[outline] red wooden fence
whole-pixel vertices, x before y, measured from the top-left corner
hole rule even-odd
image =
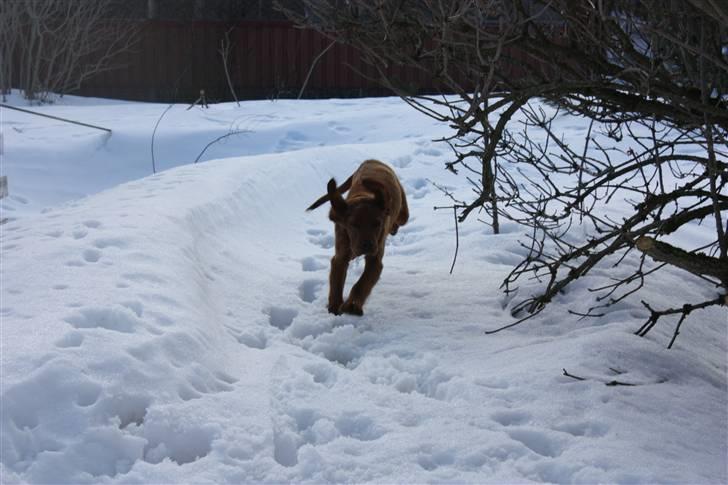
[[[123,67],[94,77],[83,84],[81,90],[82,95],[151,101],[188,101],[197,99],[200,89],[204,89],[209,100],[232,100],[227,83],[219,50],[230,24],[219,22],[189,22],[147,21],[140,28],[139,41],[131,52],[120,55],[116,62]],[[329,40],[313,30],[297,29],[290,22],[277,21],[243,22],[234,25],[229,37],[232,45],[229,62],[231,75],[237,95],[242,99],[277,97],[295,97],[303,84],[309,69],[316,56],[328,46]],[[387,93],[375,82],[359,75],[356,70],[372,75],[372,70],[363,64],[357,50],[337,43],[318,62],[306,88],[305,97],[320,97],[374,95]],[[407,80],[416,90],[429,90],[431,82],[427,73],[408,72]]]

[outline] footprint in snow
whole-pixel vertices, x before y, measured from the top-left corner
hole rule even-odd
[[[310,374],[314,382],[329,388],[333,387],[337,380],[337,371],[336,367],[330,363],[315,363],[311,364],[303,365],[303,370],[309,374]]]
[[[238,380],[227,374],[219,372],[214,374],[198,365],[193,371],[179,387],[178,392],[179,397],[184,401],[201,398],[205,395],[212,394],[217,394],[223,392],[229,392],[234,389],[232,385]]]
[[[313,229],[307,231],[307,233],[310,237],[308,239],[309,242],[318,246],[324,249],[330,249],[334,247],[334,238],[333,234],[327,233],[326,231]]]
[[[412,161],[412,157],[408,155],[406,155],[398,158],[392,161],[392,165],[397,168],[402,169],[406,168],[410,165]]]
[[[126,273],[121,275],[122,279],[128,280],[135,283],[146,283],[160,285],[165,284],[166,280],[155,274],[149,273]]]
[[[268,315],[270,325],[280,330],[284,330],[290,326],[295,318],[298,314],[297,310],[291,308],[285,307],[272,306],[265,309],[263,312]]]
[[[500,410],[491,414],[491,419],[503,426],[513,426],[526,424],[531,420],[531,416],[528,412],[516,410]]]
[[[555,458],[559,456],[563,453],[566,444],[564,439],[556,436],[552,433],[545,432],[537,429],[510,429],[506,432],[512,439],[522,444],[534,453],[541,456],[551,458]]]
[[[319,291],[323,285],[324,282],[322,280],[314,279],[308,279],[303,281],[299,288],[299,296],[304,302],[308,303],[312,303],[316,300]]]
[[[108,420],[118,420],[118,425],[119,429],[124,429],[133,424],[137,426],[142,426],[144,422],[152,401],[152,397],[142,394],[115,393],[102,398],[96,405],[96,410],[101,416],[106,416]]]
[[[268,337],[264,331],[259,330],[256,332],[245,332],[241,333],[237,332],[235,333],[231,332],[231,334],[240,344],[244,345],[249,348],[261,350],[267,348],[268,344]]]
[[[296,131],[288,131],[282,139],[280,139],[276,147],[275,151],[279,152],[283,152],[287,151],[294,150],[301,148],[308,142],[308,137],[304,133]]]
[[[77,331],[73,331],[68,333],[61,338],[55,342],[56,347],[61,348],[73,348],[80,347],[84,340],[84,336],[81,332]]]
[[[307,272],[312,272],[321,270],[325,269],[329,266],[321,260],[314,257],[307,257],[301,260],[302,271]]]
[[[335,426],[341,435],[347,437],[360,441],[374,441],[384,436],[387,432],[384,428],[377,424],[374,419],[364,414],[353,412],[346,412],[336,419]]]
[[[426,179],[422,178],[418,178],[414,179],[411,179],[405,182],[406,191],[409,197],[416,199],[420,199],[426,196],[430,192],[429,183]]]
[[[422,447],[416,462],[424,469],[428,471],[433,471],[441,467],[452,465],[455,463],[456,452],[451,449],[434,449],[431,445]]]
[[[340,134],[348,133],[352,131],[351,129],[336,122],[332,121],[328,123],[328,127],[333,131]]]
[[[290,368],[284,359],[277,364],[272,377],[272,396],[273,452],[274,458],[281,466],[291,467],[307,460],[306,454],[299,453],[304,445],[322,445],[342,437],[364,442],[374,441],[383,437],[388,431],[373,418],[364,413],[355,411],[345,411],[335,416],[331,416],[331,410],[325,409],[320,410],[310,406],[301,406],[302,401],[299,397],[308,392],[313,395],[328,391],[315,384],[322,384],[329,388],[335,383],[336,369],[331,364],[319,363],[306,365],[302,370],[312,376],[314,383],[302,379],[301,367]],[[299,399],[291,399],[291,394],[295,394]]]
[[[168,416],[163,414],[157,415],[150,411],[145,419],[143,434],[147,439],[148,443],[145,449],[144,460],[149,463],[156,464],[168,459],[179,465],[195,462],[207,456],[212,450],[212,443],[219,433],[219,429],[214,424],[198,424],[182,421],[175,417]]]
[[[138,315],[131,309],[122,305],[116,306],[103,308],[99,307],[86,308],[82,309],[75,314],[66,318],[65,321],[77,329],[100,329],[124,333],[133,333],[143,325]]]
[[[411,224],[407,224],[399,229],[398,234],[411,234],[423,232],[426,228],[423,226]]]
[[[94,240],[93,245],[95,248],[100,249],[114,248],[119,249],[124,249],[128,247],[127,241],[121,238],[101,238]]]
[[[98,228],[102,225],[100,221],[94,220],[87,220],[82,223],[85,227],[93,229],[97,229]]]
[[[437,149],[429,147],[430,148],[419,148],[414,151],[415,155],[424,155],[428,157],[438,157],[442,155],[441,151]]]
[[[83,260],[88,263],[94,263],[98,262],[102,255],[102,252],[96,249],[87,249],[83,251],[82,256]]]
[[[567,433],[577,437],[581,437],[585,436],[590,437],[603,437],[609,432],[609,426],[603,423],[592,421],[577,421],[575,422],[568,422],[554,427],[555,430]]]
[[[305,349],[310,352],[321,356],[333,363],[337,364],[348,369],[355,369],[360,362],[361,357],[365,354],[365,346],[370,343],[373,338],[372,332],[363,332],[359,330],[352,325],[346,325],[341,327],[335,327],[329,332],[318,334],[314,341],[305,345]]]

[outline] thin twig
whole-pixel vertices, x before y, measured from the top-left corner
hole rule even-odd
[[[546,306],[541,306],[531,313],[520,319],[515,322],[508,324],[492,330],[488,330],[484,331],[484,334],[489,335],[494,334],[499,332],[516,326],[536,316],[541,313]]]
[[[583,381],[587,380],[586,379],[586,378],[581,377],[568,373],[566,369],[564,368],[562,368],[563,374],[564,376],[572,378],[576,380]]]
[[[457,212],[457,208],[463,208],[459,205],[452,205],[454,206],[440,207],[437,206],[433,208],[435,210],[448,209],[452,208],[453,209],[455,224],[456,241],[456,245],[454,255],[449,274],[452,274],[454,269],[459,249],[459,224]]]
[[[313,60],[303,84],[298,94],[297,100],[301,98],[306,88],[313,71],[320,59],[333,47],[336,42],[335,39],[329,43],[327,47],[320,52]]]
[[[162,119],[166,114],[174,105],[174,103],[168,104],[168,106],[160,116],[157,121],[153,130],[150,149],[151,150],[152,166],[153,174],[156,174],[156,167],[154,149],[154,143],[157,130],[160,124]]]
[[[603,382],[607,386],[613,387],[614,386],[635,386],[640,385],[635,383],[631,383],[614,380],[608,381],[603,381],[600,379],[594,379],[599,382]],[[576,380],[585,381],[589,379],[571,374],[564,368],[562,370],[564,376],[575,379]]]
[[[200,159],[208,148],[214,144],[218,142],[231,136],[243,134],[251,132],[248,130],[236,130],[223,135],[222,135],[213,140],[206,145],[194,161],[193,164],[197,164]]]
[[[658,322],[660,318],[670,315],[680,314],[681,316],[668,348],[671,348],[679,332],[681,326],[686,317],[694,311],[716,305],[724,305],[728,304],[728,296],[724,295],[720,295],[714,299],[696,304],[685,304],[681,307],[677,308],[671,308],[664,310],[654,310],[649,304],[644,301],[640,302],[650,311],[650,315],[646,322],[634,333],[641,337],[646,336]]]
[[[688,314],[687,313],[683,313],[679,320],[674,332],[673,336],[667,348],[671,349],[678,335],[679,335],[681,326],[683,322],[686,318]]]
[[[240,107],[240,103],[236,94],[231,77],[228,66],[231,46],[229,34],[234,30],[234,26],[226,31],[224,35],[224,39],[221,39],[221,46],[218,52],[220,53],[222,60],[224,71],[229,88],[232,95],[238,107]]]
[[[152,136],[151,141],[151,145],[150,149],[151,151],[152,165],[153,173],[156,173],[156,167],[154,151],[154,144],[156,132],[160,123],[162,119],[170,109],[174,106],[174,102],[167,107],[158,119],[155,125]],[[174,83],[173,96],[172,95],[173,100],[177,98],[177,96],[180,84],[183,77],[190,68],[190,64],[188,64],[182,72],[177,78]]]
[[[459,248],[459,227],[457,215],[457,207],[453,205],[453,212],[455,224],[456,240],[456,244],[454,256],[452,264],[450,270],[449,274],[452,274],[453,272],[457,257]]]

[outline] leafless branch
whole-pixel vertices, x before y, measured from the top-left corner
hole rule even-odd
[[[61,95],[77,90],[86,79],[121,66],[120,55],[131,50],[137,41],[138,25],[127,20],[113,20],[109,15],[113,0],[69,0],[61,2],[55,1],[18,0],[0,3],[1,32],[0,55],[2,59],[0,71],[0,89],[6,89],[13,83],[22,88],[27,99],[40,102],[50,101],[53,94]],[[14,65],[18,65],[18,73],[11,71]]]
[[[597,303],[586,311],[571,311],[582,317],[603,315],[615,304],[632,298],[667,265],[687,269],[701,278],[693,281],[728,290],[728,241],[728,92],[727,9],[718,1],[673,2],[666,9],[661,1],[608,2],[469,0],[304,0],[306,15],[288,12],[294,20],[316,29],[330,39],[355,46],[362,54],[377,79],[418,111],[452,128],[452,133],[442,139],[453,151],[444,168],[463,177],[475,192],[459,211],[460,222],[474,212],[486,211],[496,233],[501,219],[513,221],[528,229],[521,244],[528,253],[501,285],[507,295],[523,295],[509,309],[516,320],[486,333],[494,333],[521,324],[539,314],[558,295],[569,291],[572,283],[600,267],[612,274],[609,284],[590,289]],[[714,235],[704,248],[674,248],[667,259],[644,247],[648,240],[658,249],[666,235],[684,234],[699,225],[709,226]],[[441,91],[424,96],[401,74],[407,70],[431,74],[431,84]],[[565,116],[586,117],[589,125],[580,138],[561,122]],[[645,254],[658,258],[657,266]]]
[[[224,37],[221,41],[219,52],[222,62],[224,71],[230,92],[238,107],[241,107],[233,85],[229,69],[231,47],[230,34],[235,28],[230,28],[225,32]]]

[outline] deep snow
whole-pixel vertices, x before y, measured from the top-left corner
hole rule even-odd
[[[461,227],[460,252],[453,276],[448,274],[454,247],[452,213],[431,210],[448,202],[428,179],[464,195],[470,190],[462,179],[443,170],[447,149],[432,141],[447,130],[395,99],[252,102],[211,106],[208,110],[173,107],[159,126],[154,147],[159,174],[151,176],[150,137],[164,106],[67,97],[60,105],[32,108],[114,129],[113,135],[4,110],[0,113],[4,146],[1,174],[9,174],[11,197],[2,201],[0,296],[2,385],[1,482],[325,482],[396,482],[725,483],[728,417],[726,313],[716,307],[690,316],[673,350],[666,349],[675,322],[661,322],[646,339],[631,335],[647,316],[638,298],[628,299],[600,319],[579,320],[566,309],[584,310],[594,302],[588,289],[614,276],[606,266],[575,285],[539,317],[511,330],[487,337],[482,331],[511,321],[509,303],[498,289],[509,268],[523,256],[517,226],[496,237],[474,219]],[[326,314],[327,271],[334,237],[324,208],[309,214],[302,210],[323,192],[331,175],[342,181],[365,158],[378,158],[394,166],[406,189],[412,215],[410,223],[389,239],[384,272],[361,318]],[[708,297],[711,290],[675,268],[647,287],[641,297],[658,306]],[[201,164],[191,165],[206,143],[233,127],[250,131],[209,148]],[[581,121],[565,118],[559,122],[576,137],[585,128]],[[696,225],[687,234],[698,242],[710,229]],[[603,383],[616,378],[639,385],[610,387]],[[562,368],[589,379],[580,381],[561,376]],[[362,267],[354,263],[350,284]]]

